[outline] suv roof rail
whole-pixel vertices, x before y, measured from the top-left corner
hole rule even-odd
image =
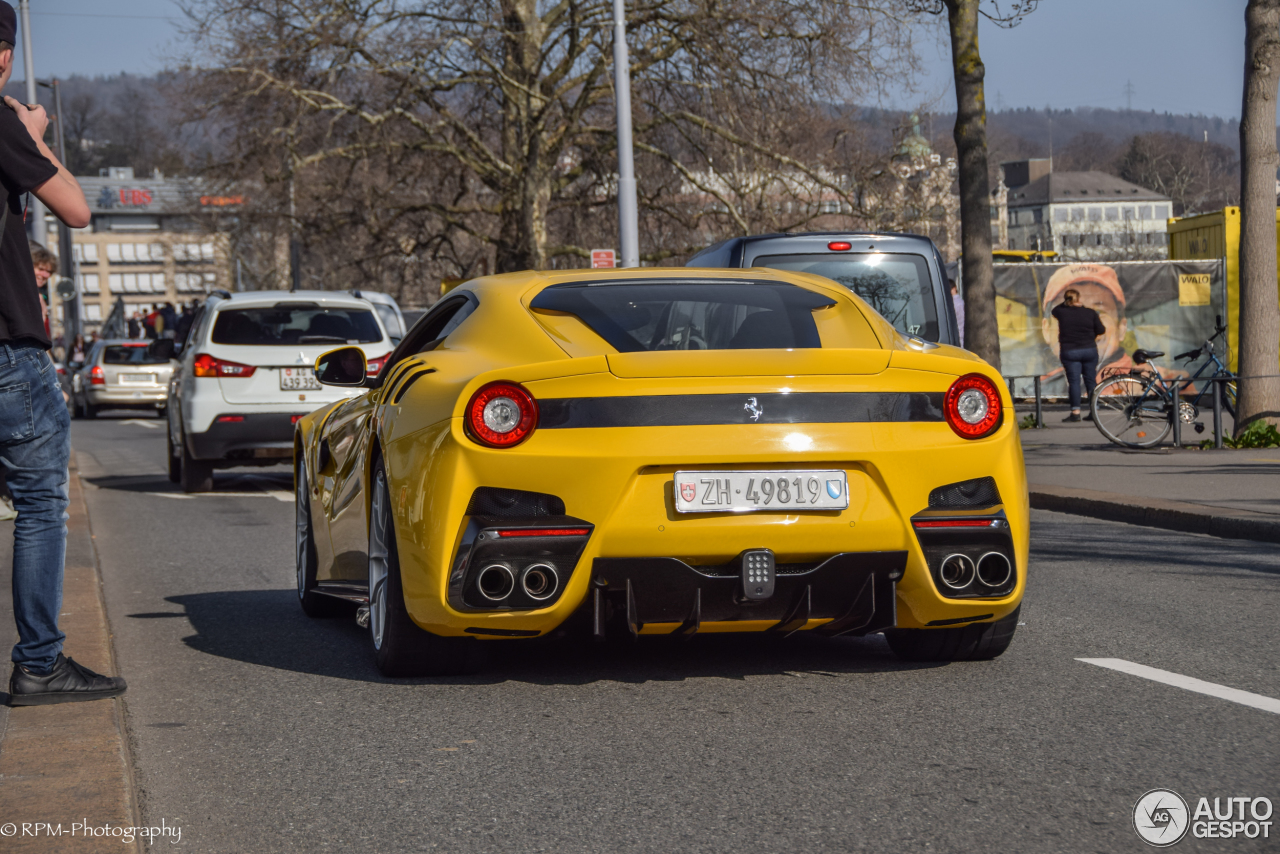
[[[209,296],[216,296],[221,299],[231,299],[232,297],[231,293],[224,289],[217,289],[209,292]]]

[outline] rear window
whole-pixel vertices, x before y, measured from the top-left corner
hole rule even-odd
[[[145,344],[135,345],[106,345],[103,350],[103,364],[110,365],[146,365],[167,364],[169,360],[152,354],[149,347]]]
[[[791,348],[821,348],[821,343],[812,314],[813,310],[835,305],[832,298],[785,283],[703,280],[665,281],[553,285],[540,292],[531,303],[531,308],[564,312],[577,317],[619,352]]]
[[[899,330],[932,341],[939,340],[938,312],[927,262],[923,256],[912,254],[870,253],[836,255],[779,255],[758,257],[751,262],[752,266],[815,274],[832,280],[853,291]]]
[[[272,307],[226,309],[219,311],[212,332],[212,343],[234,345],[363,344],[382,341],[383,335],[371,309],[322,308],[313,303],[290,304],[279,303]]]

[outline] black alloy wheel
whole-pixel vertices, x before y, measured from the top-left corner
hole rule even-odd
[[[1012,640],[1017,627],[1020,607],[1005,617],[991,623],[975,623],[953,628],[917,629],[890,629],[884,633],[891,649],[897,657],[906,661],[925,662],[992,660],[1006,651]]]
[[[353,610],[349,604],[339,599],[316,592],[318,559],[311,518],[310,491],[305,465],[300,462],[296,470],[295,483],[295,552],[297,591],[301,608],[307,616],[314,618],[325,618],[351,614]]]
[[[180,485],[185,493],[198,493],[211,491],[213,487],[213,465],[211,461],[199,460],[193,457],[188,449],[184,434],[182,433],[180,471]]]
[[[374,647],[377,667],[383,675],[391,677],[454,675],[474,672],[480,665],[479,642],[472,638],[449,638],[437,636],[418,627],[409,616],[405,607],[389,488],[381,459],[376,462],[372,494],[369,541],[369,584],[370,632]]]

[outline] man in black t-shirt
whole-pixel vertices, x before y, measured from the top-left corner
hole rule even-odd
[[[1097,339],[1106,333],[1106,329],[1097,311],[1079,304],[1080,292],[1071,287],[1064,292],[1064,301],[1053,309],[1051,314],[1057,322],[1059,341],[1059,355],[1068,379],[1068,394],[1072,412],[1064,421],[1077,422],[1081,420],[1081,384],[1082,378],[1086,389],[1086,396],[1091,398],[1096,382],[1098,359]]]
[[[58,628],[66,541],[64,514],[68,504],[69,419],[55,368],[47,352],[51,344],[45,329],[33,266],[24,225],[27,194],[34,194],[63,222],[78,229],[90,225],[90,213],[80,186],[42,141],[49,120],[42,108],[5,97],[0,109],[0,197],[4,229],[0,233],[0,459],[18,516],[14,527],[13,604],[19,639],[12,652],[14,667],[10,682],[10,705],[40,705],[117,696],[125,690],[124,680],[95,673],[61,654],[63,635]],[[9,80],[13,69],[16,17],[13,6],[0,0],[0,91]]]

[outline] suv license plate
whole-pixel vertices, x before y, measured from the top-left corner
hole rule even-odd
[[[762,471],[680,471],[675,473],[673,484],[676,511],[681,513],[819,510],[844,510],[849,506],[846,471],[840,470],[768,470]]]
[[[127,373],[119,375],[119,382],[122,384],[130,383],[131,384],[156,384],[156,374],[146,373]]]
[[[313,368],[306,367],[304,368],[281,368],[279,372],[279,386],[281,390],[322,390],[322,385],[315,379]]]

